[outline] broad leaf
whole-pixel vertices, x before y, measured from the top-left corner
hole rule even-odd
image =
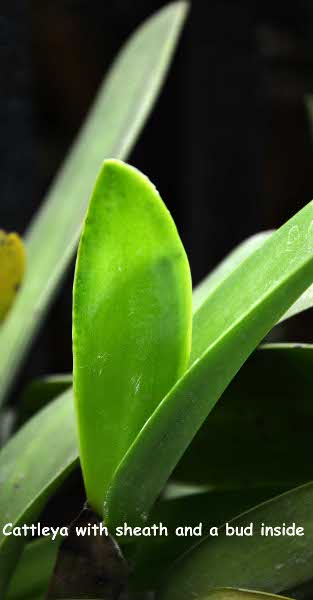
[[[164,575],[170,568],[175,560],[202,538],[194,537],[200,533],[199,526],[201,522],[205,533],[209,527],[220,527],[227,521],[262,502],[276,496],[284,490],[277,488],[264,488],[264,489],[241,491],[213,492],[192,493],[175,499],[165,500],[160,500],[153,509],[149,517],[148,525],[161,523],[168,528],[169,537],[163,536],[141,538],[136,545],[136,550],[132,557],[132,561],[136,566],[132,580],[132,584],[137,590],[157,588]],[[187,527],[199,528],[193,531],[193,535],[188,534],[184,536],[176,535],[176,527],[182,528]]]
[[[239,265],[216,289],[205,304],[210,303],[209,320],[207,306],[202,314],[203,304],[194,317],[198,320],[192,348],[193,356],[196,360],[155,411],[143,428],[115,473],[114,480],[107,497],[107,507],[106,521],[111,527],[125,520],[134,523],[147,514],[175,466],[218,399],[251,353],[278,320],[313,281],[313,254],[307,235],[313,217],[313,203],[310,203],[273,235],[257,250]],[[299,242],[290,253],[290,232],[295,227],[299,232]]]
[[[313,346],[294,344],[269,344],[260,347],[250,358],[228,387],[187,449],[173,474],[174,479],[185,483],[210,485],[217,489],[232,489],[280,485],[291,488],[306,482],[313,480],[313,465],[310,459],[312,448],[313,414],[312,392],[313,386]]]
[[[116,468],[136,436],[155,408],[185,370],[189,361],[191,333],[191,281],[188,261],[174,224],[154,186],[137,170],[121,162],[112,160],[105,162],[99,175],[91,200],[79,248],[75,274],[73,306],[73,331],[74,387],[79,429],[80,455],[88,501],[95,511],[102,514],[105,497]]]
[[[313,521],[312,514],[313,492],[313,482],[275,498],[249,511],[229,523],[233,527],[246,528],[253,524],[253,536],[227,536],[224,527],[216,537],[208,537],[190,550],[174,567],[163,586],[157,600],[188,600],[192,597],[201,598],[213,587],[235,587],[260,590],[266,592],[277,593],[301,584],[312,577],[313,545]],[[304,535],[289,536],[283,535],[277,536],[261,535],[262,523],[269,527],[282,527],[284,523],[288,526],[295,525],[304,528]]]
[[[12,570],[25,542],[25,537],[4,536],[3,527],[8,523],[17,524],[29,523],[36,519],[49,497],[76,464],[77,458],[77,442],[73,410],[72,391],[64,393],[55,401],[40,412],[24,426],[18,432],[0,452],[0,484],[1,488],[0,501],[0,596],[2,596]]]
[[[131,150],[153,106],[167,71],[186,13],[186,2],[178,2],[165,7],[138,29],[119,54],[98,94],[96,101],[70,154],[50,190],[38,215],[33,222],[26,238],[28,262],[27,276],[13,308],[0,331],[0,403],[7,391],[32,338],[36,332],[59,284],[62,276],[74,253],[91,191],[103,159],[107,157],[125,158]]]

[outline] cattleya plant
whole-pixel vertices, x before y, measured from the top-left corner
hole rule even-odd
[[[92,193],[79,244],[73,292],[73,375],[59,375],[32,382],[15,412],[4,408],[1,415],[0,492],[0,595],[7,600],[37,600],[45,598],[156,598],[160,600],[271,600],[276,594],[309,599],[313,567],[313,472],[310,456],[312,419],[313,355],[312,345],[260,343],[277,323],[313,306],[313,205],[312,201],[277,231],[257,234],[241,244],[192,292],[188,260],[172,219],[154,186],[138,170],[115,158],[103,161]],[[7,310],[24,272],[24,252],[19,238],[0,235],[2,309],[0,382],[3,398],[75,247],[87,201],[104,155],[125,158],[140,129],[165,74],[187,7],[181,2],[164,8],[133,36],[115,63],[76,145],[26,237],[27,270],[23,284],[7,316]],[[33,527],[54,526],[55,534],[28,540],[20,531]],[[95,535],[77,536],[77,527],[95,528]],[[161,524],[167,528],[167,535],[147,535]],[[262,525],[271,527],[278,535],[263,535]],[[68,536],[62,538],[61,525],[69,525]]]

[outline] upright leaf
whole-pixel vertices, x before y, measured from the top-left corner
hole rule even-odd
[[[247,512],[230,522],[231,527],[245,528],[253,524],[253,536],[226,535],[226,528],[222,529],[216,537],[208,537],[195,546],[179,561],[175,565],[165,582],[158,596],[158,600],[188,600],[192,598],[202,598],[211,588],[226,587],[235,587],[259,590],[265,592],[277,593],[299,585],[312,577],[313,545],[313,521],[312,514],[313,492],[313,482],[279,496]],[[282,527],[285,522],[286,527],[294,526],[303,528],[304,535],[262,535],[262,524],[269,527]]]
[[[74,253],[90,194],[103,159],[107,157],[125,158],[131,150],[153,106],[166,75],[185,16],[187,6],[185,2],[177,2],[163,8],[138,29],[119,54],[101,88],[91,111],[70,154],[50,190],[38,215],[32,224],[27,236],[28,267],[26,280],[14,306],[0,333],[0,404],[9,387],[32,338],[36,332],[59,284],[62,276]]]
[[[28,523],[36,519],[52,492],[59,486],[66,476],[75,465],[78,457],[76,431],[73,410],[72,391],[67,391],[24,425],[18,432],[0,452],[0,596],[2,598],[10,575],[25,541],[25,537],[4,536],[3,527],[10,522],[14,525]]]
[[[188,261],[174,224],[158,193],[150,181],[135,169],[118,161],[105,161],[98,178],[91,200],[79,248],[74,283],[73,320],[74,388],[78,418],[81,460],[88,500],[95,511],[102,515],[105,497],[116,468],[136,436],[153,411],[187,367],[190,350],[191,328],[191,281]]]
[[[114,480],[106,499],[106,521],[112,527],[125,520],[132,523],[137,522],[139,515],[145,515],[150,509],[176,464],[222,393],[253,350],[284,313],[313,281],[313,253],[307,239],[313,216],[313,203],[310,203],[273,235],[257,250],[239,265],[216,289],[209,299],[210,311],[202,311],[203,304],[195,315],[198,325],[193,341],[193,364],[158,407],[142,429],[115,473]],[[290,253],[290,233],[295,227],[299,232],[299,241]]]

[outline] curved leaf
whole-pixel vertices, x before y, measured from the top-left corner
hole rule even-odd
[[[240,263],[256,250],[272,235],[273,231],[265,231],[256,234],[246,239],[232,250],[217,266],[217,267],[196,286],[193,291],[193,312],[195,313],[207,298],[222,282]]]
[[[189,494],[178,498],[158,501],[149,516],[148,526],[157,523],[161,523],[168,527],[169,537],[163,536],[142,538],[136,545],[136,549],[131,561],[136,565],[132,579],[132,584],[137,590],[157,588],[164,575],[170,568],[175,560],[201,539],[192,535],[180,536],[174,534],[177,527],[196,527],[202,522],[205,531],[211,527],[220,527],[227,521],[258,504],[281,493],[284,490],[277,488],[266,488],[257,490],[216,492],[205,492]]]
[[[207,305],[203,315],[201,306],[194,318],[198,320],[197,334],[193,338],[192,357],[200,356],[164,399],[142,429],[115,473],[113,483],[108,493],[106,521],[112,527],[125,520],[129,523],[137,522],[140,515],[145,517],[177,463],[216,402],[247,358],[281,316],[313,281],[313,254],[307,238],[313,215],[313,203],[310,203],[273,235],[257,250],[239,265],[209,298],[211,317],[208,321]],[[290,253],[290,231],[296,228],[299,232],[299,241]],[[207,332],[202,338],[200,324]],[[210,342],[209,346],[204,345],[209,336]]]
[[[102,515],[104,499],[116,468],[134,439],[157,405],[186,369],[190,352],[191,326],[191,281],[188,261],[173,221],[153,185],[136,169],[118,161],[104,161],[92,196],[79,248],[75,274],[73,301],[73,328],[74,388],[79,429],[80,455],[88,501],[95,511]]]
[[[69,156],[52,186],[37,217],[32,224],[27,236],[28,271],[23,287],[0,333],[0,404],[9,387],[32,338],[36,332],[59,284],[62,276],[74,253],[79,236],[82,223],[94,182],[104,157],[127,158],[153,106],[163,82],[186,14],[187,3],[177,2],[163,8],[140,27],[129,40],[117,57],[99,92],[94,105]]]
[[[313,346],[296,344],[267,344],[257,349],[230,384],[189,446],[173,473],[173,479],[185,483],[210,485],[217,489],[231,489],[282,485],[289,489],[306,482],[313,480],[313,465],[310,459],[312,448],[313,414],[312,392],[313,386]]]
[[[0,452],[0,596],[2,596],[10,575],[25,541],[25,537],[4,536],[3,531],[4,525],[8,523],[29,523],[36,519],[51,494],[62,482],[67,475],[75,466],[78,454],[73,402],[71,391],[67,391],[35,416],[24,426],[18,432]]]
[[[157,600],[186,600],[204,597],[210,588],[221,587],[236,587],[259,590],[274,593],[299,585],[312,577],[313,545],[313,521],[312,514],[313,492],[313,482],[275,498],[247,512],[229,523],[234,527],[246,527],[253,523],[253,536],[227,536],[224,527],[217,537],[208,537],[190,550],[180,561],[176,562],[159,595]],[[264,536],[260,535],[262,523],[272,527],[282,527],[283,523],[289,526],[295,523],[297,527],[304,528],[304,536]]]

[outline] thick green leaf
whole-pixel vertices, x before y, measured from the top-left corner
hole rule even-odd
[[[1,329],[0,342],[0,401],[3,399],[32,338],[37,330],[63,274],[73,255],[90,194],[103,159],[109,157],[126,158],[133,146],[152,108],[165,77],[185,16],[187,6],[185,2],[177,2],[165,7],[138,29],[119,54],[109,73],[75,145],[48,194],[39,214],[33,223],[27,236],[27,272],[25,281],[13,308]]]
[[[0,484],[1,488],[0,501],[0,597],[4,590],[11,572],[22,549],[25,537],[4,536],[3,528],[7,523],[22,524],[31,522],[36,519],[52,492],[59,486],[76,463],[78,454],[73,402],[71,391],[67,391],[36,415],[24,426],[19,431],[0,452]]]
[[[9,585],[5,600],[44,600],[45,596],[54,567],[61,537],[53,541],[48,538],[41,538],[33,542],[26,544],[20,559]]]
[[[195,313],[207,298],[222,282],[237,266],[264,243],[271,235],[274,231],[265,231],[256,234],[248,238],[232,250],[226,258],[195,287],[193,291],[193,312]]]
[[[79,247],[74,283],[73,320],[74,388],[78,418],[81,460],[88,501],[95,511],[102,514],[105,497],[116,468],[136,436],[157,405],[186,369],[189,360],[191,333],[191,281],[188,261],[173,221],[153,185],[136,169],[116,160],[104,162],[93,193]]]
[[[294,344],[271,344],[262,346],[253,354],[228,387],[189,446],[173,474],[174,479],[185,483],[210,485],[217,489],[229,489],[283,485],[289,488],[313,480],[313,465],[310,459],[312,450],[313,412],[312,394],[313,384],[313,346]]]
[[[231,588],[215,588],[217,589],[212,589],[199,598],[199,600],[274,600],[276,599],[287,600],[285,597],[269,594],[262,592],[247,590]]]
[[[194,535],[179,536],[175,535],[176,527],[197,527],[201,522],[205,531],[211,527],[219,527],[234,517],[260,503],[281,493],[284,490],[277,488],[266,488],[257,490],[218,492],[205,492],[189,494],[178,498],[159,501],[150,514],[148,524],[161,523],[168,528],[169,537],[163,536],[141,538],[136,546],[136,550],[132,557],[132,561],[136,566],[132,580],[132,585],[138,590],[157,587],[161,580],[177,558],[192,547],[200,539]]]
[[[196,334],[193,338],[193,357],[199,357],[161,403],[145,425],[116,471],[113,483],[108,494],[106,520],[111,527],[125,520],[134,523],[148,512],[176,464],[222,393],[251,353],[277,321],[313,281],[313,254],[307,235],[313,218],[313,203],[310,203],[273,235],[257,250],[239,265],[216,289],[195,315],[197,322]],[[298,229],[300,242],[290,251],[290,232]],[[211,304],[208,318],[207,301]],[[202,328],[205,334],[201,336]]]
[[[190,550],[180,561],[176,562],[159,595],[157,600],[185,600],[204,597],[210,588],[221,587],[236,587],[259,590],[274,593],[299,585],[312,577],[313,551],[313,520],[312,516],[313,494],[313,482],[275,498],[245,513],[230,523],[232,527],[247,527],[253,524],[253,536],[227,536],[224,527],[217,537],[208,537]],[[284,522],[288,527],[295,523],[297,527],[304,528],[304,536],[261,536],[261,524],[272,527],[282,527]]]

